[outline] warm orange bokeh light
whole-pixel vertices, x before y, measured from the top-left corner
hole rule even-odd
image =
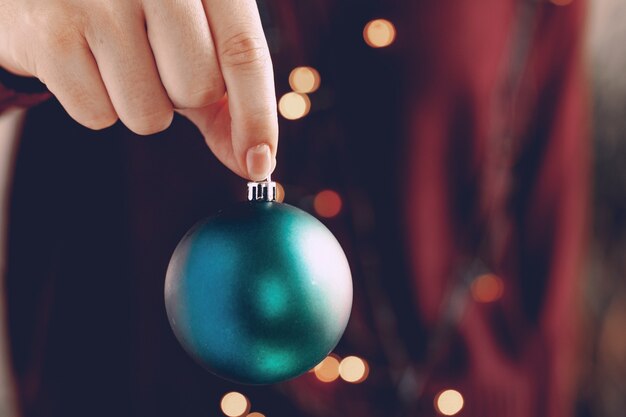
[[[314,209],[317,214],[322,217],[326,218],[330,218],[334,217],[340,213],[342,206],[342,201],[340,196],[337,192],[330,190],[325,190],[318,193],[315,197],[313,203]]]
[[[320,381],[325,382],[331,382],[336,380],[339,376],[339,360],[335,357],[329,355],[313,369],[316,376]]]
[[[289,84],[294,91],[300,93],[311,93],[316,91],[320,87],[321,78],[318,71],[311,67],[297,67],[290,72],[289,79]]]
[[[475,301],[485,303],[493,302],[501,298],[504,291],[504,284],[501,278],[494,274],[484,274],[477,277],[471,284],[471,294]]]
[[[247,414],[250,408],[250,403],[246,397],[242,394],[238,392],[229,392],[222,397],[221,404],[221,409],[223,413],[227,416],[232,417],[239,417]]]
[[[388,46],[394,42],[396,35],[396,30],[394,25],[389,21],[385,19],[376,19],[368,22],[363,31],[363,36],[366,43],[371,47],[376,48],[380,48]]]
[[[265,417],[265,415],[261,413],[257,412],[253,412],[249,414],[248,413],[247,417]]]
[[[447,416],[452,416],[460,412],[464,405],[464,400],[461,394],[457,391],[452,389],[448,389],[441,392],[436,396],[435,401],[435,409],[441,414]]]
[[[278,104],[278,108],[281,115],[288,120],[296,120],[305,116],[309,113],[311,105],[310,101],[307,95],[295,92],[289,92],[281,97]]]
[[[277,201],[282,203],[284,201],[285,195],[284,187],[278,182],[276,182],[276,199]]]
[[[342,360],[339,366],[339,373],[342,379],[347,382],[354,383],[360,383],[364,381],[367,377],[369,372],[369,368],[366,361],[358,357],[354,356],[348,356]]]

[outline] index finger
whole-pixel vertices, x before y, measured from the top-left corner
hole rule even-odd
[[[259,168],[269,171],[272,165],[271,160],[276,154],[278,138],[278,125],[273,73],[271,59],[255,0],[203,0],[208,21],[215,43],[220,66],[227,90],[228,106],[231,118],[231,130],[233,151],[242,171],[248,172],[248,178],[259,179]],[[270,160],[266,161],[259,157],[259,147],[265,143],[270,149]]]

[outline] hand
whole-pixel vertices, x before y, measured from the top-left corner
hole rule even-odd
[[[264,179],[274,168],[278,133],[275,96],[271,61],[255,1],[248,0],[0,0],[0,66],[19,75],[38,77],[58,99],[70,116],[86,127],[100,130],[120,120],[135,133],[145,135],[162,131],[171,124],[174,108],[195,123],[204,135],[210,148],[220,161],[240,176],[256,180]]]

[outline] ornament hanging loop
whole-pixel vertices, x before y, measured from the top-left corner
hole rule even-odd
[[[248,201],[264,201],[269,202],[276,201],[277,193],[277,189],[276,182],[271,181],[271,177],[269,176],[265,181],[255,182],[247,182],[247,197]]]

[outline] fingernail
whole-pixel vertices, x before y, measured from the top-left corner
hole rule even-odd
[[[247,151],[246,160],[247,169],[249,178],[254,181],[260,181],[267,178],[271,170],[271,154],[269,146],[266,144],[261,144],[251,148]]]

